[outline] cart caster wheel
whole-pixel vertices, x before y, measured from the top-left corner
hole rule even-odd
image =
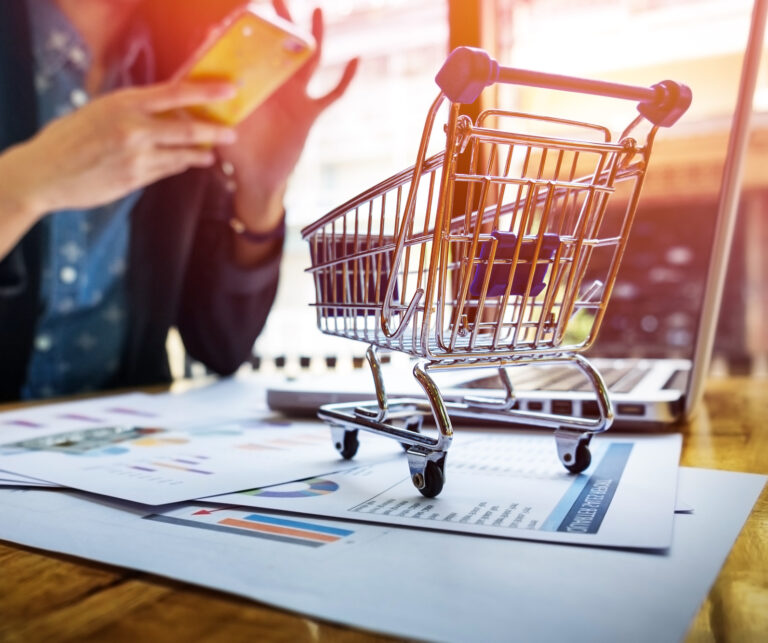
[[[343,442],[335,442],[335,447],[339,452],[343,458],[348,460],[353,458],[357,452],[359,445],[358,434],[358,430],[352,430],[348,431],[345,431],[343,437]]]
[[[423,488],[419,489],[420,493],[427,498],[434,498],[440,493],[444,485],[445,478],[443,467],[432,461],[427,461],[423,477]],[[414,474],[413,479],[414,484],[418,489],[422,474]]]
[[[590,466],[591,462],[591,452],[588,446],[584,444],[579,444],[577,447],[575,460],[571,463],[564,463],[565,468],[571,473],[577,474],[582,472]]]

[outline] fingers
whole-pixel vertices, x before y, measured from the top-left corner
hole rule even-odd
[[[286,20],[293,22],[292,18],[288,10],[284,0],[273,0],[273,6],[278,16]]]
[[[234,129],[204,120],[181,116],[181,117],[154,119],[150,126],[150,134],[155,145],[176,146],[225,145],[233,143],[237,140],[237,135]]]
[[[294,78],[304,85],[308,85],[311,78],[318,66],[321,56],[324,31],[324,24],[322,12],[319,8],[314,8],[312,16],[312,26],[311,31],[316,43],[316,47],[312,54],[300,69],[295,74]],[[284,0],[273,0],[273,6],[278,16],[286,20],[293,22],[291,15]]]
[[[199,81],[193,82],[184,81],[180,82],[170,82],[133,90],[134,95],[140,106],[148,113],[157,113],[234,98],[238,89],[232,83],[223,81]]]
[[[324,31],[324,21],[322,12],[320,8],[315,8],[312,15],[312,34],[316,43],[316,48],[312,55],[304,65],[299,73],[303,76],[306,85],[317,68],[322,54]]]
[[[316,99],[316,103],[321,111],[328,107],[345,93],[356,73],[360,60],[356,58],[349,61],[345,67],[344,71],[340,80],[333,89],[323,96]]]
[[[148,171],[152,176],[154,181],[180,173],[190,168],[204,168],[212,166],[216,161],[216,156],[213,150],[184,148],[186,149],[158,149],[152,157],[152,163]]]
[[[312,33],[318,44],[318,49],[320,49],[324,35],[324,23],[322,10],[318,7],[313,10],[312,19]]]

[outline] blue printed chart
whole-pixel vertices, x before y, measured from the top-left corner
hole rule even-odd
[[[596,437],[592,443],[592,465],[580,475],[568,474],[557,459],[552,435],[539,432],[458,434],[447,458],[446,484],[438,498],[426,499],[413,488],[405,459],[358,467],[295,482],[206,499],[218,503],[226,503],[313,515],[502,537],[608,546],[662,549],[671,545],[681,439],[679,435]]]

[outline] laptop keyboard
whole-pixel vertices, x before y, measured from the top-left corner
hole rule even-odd
[[[514,388],[520,391],[592,391],[592,386],[581,372],[575,371],[573,367],[563,366],[528,368],[511,368],[507,370]],[[634,363],[619,367],[607,367],[599,370],[602,375],[610,392],[615,393],[629,393],[643,379],[650,369],[646,366],[638,363]],[[467,388],[504,388],[498,374],[488,376],[473,379],[461,385]],[[681,371],[683,376],[687,371]]]
[[[564,392],[569,391],[592,392],[592,387],[584,375],[570,367],[562,366],[551,367],[511,368],[507,370],[515,390],[522,391],[543,391]],[[645,364],[635,362],[619,367],[606,367],[599,369],[608,389],[612,393],[630,393],[649,372],[650,367]],[[664,390],[686,390],[690,369],[679,369],[674,371],[663,387]],[[465,381],[461,386],[465,388],[504,388],[497,374]]]

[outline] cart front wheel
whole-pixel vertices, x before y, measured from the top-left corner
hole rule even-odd
[[[575,460],[571,463],[564,463],[565,468],[571,473],[577,474],[582,472],[590,466],[591,462],[591,452],[589,448],[586,444],[581,443],[576,447]]]
[[[413,477],[414,484],[419,490],[422,495],[428,498],[432,498],[437,496],[441,492],[444,485],[445,478],[444,473],[444,460],[442,466],[432,461],[427,461],[425,469],[423,474],[415,474]],[[416,480],[419,475],[423,475],[424,479],[423,487],[419,488],[419,484],[420,480]]]
[[[349,430],[344,432],[342,441],[335,442],[335,446],[343,458],[348,460],[353,458],[356,454],[359,446],[358,431],[356,430]]]

